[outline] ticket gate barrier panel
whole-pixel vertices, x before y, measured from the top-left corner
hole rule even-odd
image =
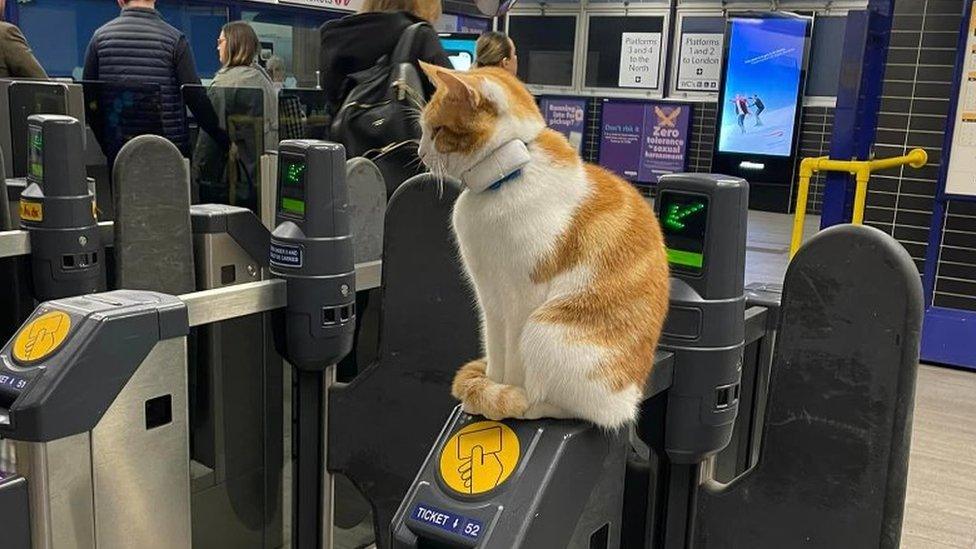
[[[282,537],[283,423],[283,361],[274,349],[270,313],[248,315],[194,328],[190,340],[189,380],[193,540],[194,547],[247,549],[279,547]],[[190,207],[197,290],[209,290],[265,279],[270,233],[252,212],[242,207],[210,204]]]
[[[907,480],[913,406],[923,308],[922,291],[917,269],[906,250],[887,234],[864,226],[844,225],[823,230],[804,245],[790,265],[784,283],[777,347],[771,372],[762,452],[754,468],[727,485],[704,477],[686,486],[694,513],[683,531],[682,547],[728,546],[757,548],[808,547],[899,547]]]

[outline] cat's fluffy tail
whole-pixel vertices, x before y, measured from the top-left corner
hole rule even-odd
[[[486,373],[487,367],[485,359],[479,359],[471,362],[461,367],[455,376],[452,387],[452,395],[463,403],[465,411],[469,413],[482,415],[491,420],[499,420],[507,418],[522,418],[529,406],[527,397],[524,390],[520,387],[498,383],[488,378]]]

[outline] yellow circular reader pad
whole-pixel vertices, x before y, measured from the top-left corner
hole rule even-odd
[[[512,429],[503,423],[491,421],[481,421],[469,425],[461,429],[450,438],[442,450],[440,457],[440,476],[447,486],[459,493],[473,495],[487,492],[504,483],[516,468],[520,457],[520,445],[518,437]]]
[[[13,357],[20,362],[27,363],[42,360],[56,351],[63,343],[67,337],[71,326],[71,319],[68,314],[61,311],[51,311],[35,318],[20,330],[14,342],[13,349]]]

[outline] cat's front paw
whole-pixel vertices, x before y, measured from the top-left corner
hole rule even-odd
[[[485,418],[495,421],[499,421],[512,418],[518,419],[523,417],[529,407],[528,401],[524,389],[520,387],[508,385],[497,385],[497,390],[492,392],[489,398],[485,398],[481,413]]]
[[[486,378],[487,365],[485,359],[479,359],[470,362],[461,367],[456,374],[452,386],[452,395],[457,399],[463,402],[467,400],[472,389],[477,383]]]
[[[469,400],[467,401],[462,401],[462,409],[466,414],[473,415],[483,415],[482,410],[471,401]]]

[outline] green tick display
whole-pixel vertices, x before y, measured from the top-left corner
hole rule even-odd
[[[28,143],[29,147],[28,152],[28,176],[32,183],[42,183],[44,174],[43,163],[43,135],[40,127],[31,126],[29,129]]]
[[[661,226],[665,237],[668,260],[672,268],[698,273],[703,269],[705,261],[704,253],[707,219],[708,199],[704,196],[670,192],[664,192],[658,197]]]
[[[305,187],[306,183],[305,176],[307,166],[303,159],[282,156],[280,160],[279,178],[281,179],[281,196],[279,200],[279,209],[284,213],[301,218],[305,216],[306,205],[305,198]]]

